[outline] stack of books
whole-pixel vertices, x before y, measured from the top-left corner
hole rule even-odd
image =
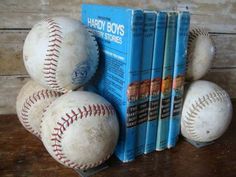
[[[115,154],[121,161],[126,162],[134,160],[136,156],[149,153],[155,151],[160,151],[169,148],[175,147],[180,130],[180,119],[182,107],[183,90],[185,74],[187,46],[190,18],[189,12],[181,11],[152,11],[134,8],[88,4],[82,4],[82,23],[88,27],[93,33],[97,39],[100,50],[100,62],[97,73],[92,82],[97,92],[113,104],[117,111],[120,123],[120,135]]]

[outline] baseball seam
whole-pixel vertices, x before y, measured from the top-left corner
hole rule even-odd
[[[58,61],[61,49],[62,39],[63,39],[62,35],[62,31],[60,25],[54,20],[50,18],[49,18],[45,20],[48,24],[49,36],[48,46],[45,57],[44,62],[43,72],[45,81],[46,81],[47,85],[49,85],[51,89],[64,93],[68,91],[66,89],[61,87],[57,79],[56,80],[56,76]]]
[[[60,93],[54,91],[48,90],[40,90],[27,98],[23,104],[20,115],[20,119],[24,127],[33,134],[38,137],[41,138],[40,136],[40,132],[38,132],[31,126],[29,117],[29,113],[31,109],[32,106],[36,103],[41,100],[46,100],[44,99],[55,97],[59,97],[60,95]]]
[[[197,118],[198,113],[202,110],[208,106],[213,103],[220,102],[221,102],[227,97],[228,97],[227,93],[223,90],[215,89],[214,91],[204,96],[200,97],[197,100],[196,99],[194,104],[191,104],[191,108],[190,106],[189,111],[186,112],[184,123],[186,130],[195,140],[200,140],[200,136],[198,134],[195,130],[194,125]]]
[[[97,56],[99,56],[99,49],[97,44],[96,37],[93,32],[93,31],[86,27],[86,29],[90,35],[94,44],[96,48]],[[96,67],[95,72],[97,69]],[[98,62],[98,61],[97,60],[97,62]]]
[[[213,41],[211,37],[208,32],[204,29],[198,28],[199,27],[194,27],[190,30],[189,35],[187,50],[187,55],[186,68],[188,71],[189,67],[188,67],[191,61],[190,59],[191,59],[193,55],[192,50],[194,42],[199,36],[205,36],[209,38],[212,42],[213,44]],[[214,50],[216,50],[215,47]]]
[[[107,114],[108,116],[113,115],[116,113],[111,105],[101,104],[94,104],[92,105],[83,106],[82,108],[72,109],[69,113],[65,113],[65,116],[61,117],[61,118],[60,122],[57,122],[57,127],[54,128],[54,132],[52,134],[52,139],[51,137],[53,151],[55,155],[55,156],[59,161],[67,166],[68,166],[75,169],[87,169],[95,167],[99,165],[109,158],[111,154],[108,155],[103,159],[97,162],[89,164],[81,164],[74,162],[67,158],[64,152],[63,153],[63,148],[61,144],[63,137],[63,135],[68,128],[74,123],[80,119],[88,118],[90,116],[103,116]]]
[[[198,36],[203,35],[201,36],[206,36],[210,38],[210,37],[207,31],[203,29],[195,28],[191,30],[189,36],[188,42],[189,46],[188,44],[188,49],[190,49],[191,45],[192,44],[194,40],[196,40]]]

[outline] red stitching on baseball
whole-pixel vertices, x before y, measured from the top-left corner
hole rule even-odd
[[[87,118],[88,114],[90,116],[94,116],[98,115],[99,116],[103,116],[107,114],[108,116],[116,114],[112,106],[111,105],[101,104],[94,104],[92,105],[88,105],[81,108],[77,108],[77,110],[72,110],[64,115],[67,115],[63,117],[62,116],[60,122],[57,122],[57,127],[54,128],[54,132],[51,134],[52,136],[51,140],[53,144],[52,143],[53,152],[54,152],[57,159],[66,165],[72,168],[77,169],[86,169],[94,167],[101,164],[102,163],[109,158],[111,154],[110,154],[103,159],[97,162],[90,164],[79,164],[68,159],[63,152],[63,147],[62,149],[61,141],[63,138],[62,136],[66,129],[70,127],[70,125],[71,125],[78,120],[78,116],[81,120],[83,118]]]
[[[57,65],[53,63],[48,63],[44,65],[48,66],[52,65],[56,67]]]
[[[56,138],[52,138],[51,141],[56,141],[60,143],[62,142],[60,140]]]
[[[55,70],[57,69],[53,68],[53,65],[50,63],[47,65],[52,66],[52,67],[45,67],[42,69],[47,70],[51,70],[55,72],[57,71]],[[46,65],[45,64],[45,66],[46,66]]]
[[[72,118],[67,112],[66,115],[68,119],[67,121],[69,122],[69,120],[72,125],[73,122],[73,116],[72,114]],[[67,126],[69,126],[68,124]]]
[[[43,73],[48,75],[48,76],[52,74],[53,75],[55,75],[55,73],[53,72],[48,71],[50,72],[43,72]],[[45,78],[46,78],[46,77],[45,76]]]
[[[49,80],[54,83],[55,82],[57,81],[54,80]]]
[[[55,79],[57,77],[52,76],[48,76],[44,78],[54,78]]]
[[[54,22],[49,25],[50,29],[54,29],[55,31],[55,27],[61,29],[61,27],[55,22]]]
[[[56,52],[59,53],[59,49],[58,51],[56,48],[50,47],[52,48],[47,49],[47,52]],[[53,45],[52,43],[51,45]],[[50,53],[52,54],[54,53]],[[56,46],[56,45],[55,44],[55,46]],[[49,55],[50,55],[50,54],[49,53]]]
[[[53,152],[57,152],[55,151],[61,152],[63,150],[59,149],[57,150],[53,150]]]
[[[59,35],[57,34],[53,34],[48,37],[56,37],[56,36],[62,39],[63,38]]]
[[[25,107],[24,105],[25,109],[30,110],[29,109],[29,107],[25,105]],[[27,110],[25,110],[25,111],[26,111]]]
[[[39,95],[37,94],[39,93],[34,93],[33,96],[34,100],[41,99]],[[38,98],[37,99],[37,97],[38,97]]]
[[[49,33],[60,32],[62,31],[59,29],[52,29],[53,28],[57,28],[59,26],[52,26],[50,27],[51,29],[49,31],[51,32]]]
[[[52,88],[54,85],[56,89],[57,86],[57,83],[52,82],[51,84]]]
[[[57,38],[53,38],[55,39],[49,40],[49,42],[57,42],[61,43],[63,41]],[[56,47],[54,46],[61,47],[55,43],[51,44],[51,46],[52,46]]]
[[[52,85],[53,86],[51,87],[56,89],[61,87],[59,86],[58,86]]]
[[[49,58],[44,59],[47,61],[57,62],[58,61],[52,58],[48,59]],[[58,55],[52,54],[48,54],[45,56],[56,56]]]
[[[34,102],[30,96],[29,100],[28,104],[31,104],[29,103],[30,101],[33,105],[34,103]]]
[[[24,120],[28,120],[24,117],[28,115],[23,113],[22,113],[22,116],[25,116],[21,118]]]
[[[61,145],[55,144],[53,144],[52,147],[61,147]],[[57,150],[56,149],[56,151],[57,151]]]
[[[19,117],[25,128],[31,132],[33,134],[40,138],[40,133],[35,131],[31,126],[29,120],[29,112],[33,104],[37,103],[37,101],[44,99],[49,98],[49,96],[48,92],[52,94],[50,95],[53,97],[59,97],[61,94],[54,91],[42,90],[41,90],[36,93],[33,93],[33,95],[28,97],[25,102],[24,102],[21,110],[20,115]],[[39,96],[42,95],[42,97]]]
[[[48,24],[49,33],[48,48],[46,52],[46,53],[43,71],[45,81],[51,88],[56,90],[57,91],[65,93],[66,91],[66,89],[62,88],[58,82],[56,78],[56,72],[58,63],[58,59],[60,54],[60,50],[63,37],[62,35],[62,31],[60,25],[53,19],[49,18],[45,20]]]

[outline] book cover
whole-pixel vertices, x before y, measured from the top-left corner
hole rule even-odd
[[[141,62],[140,73],[140,85],[139,92],[138,109],[137,134],[136,155],[139,155],[144,153],[145,140],[146,136],[146,130],[148,115],[149,94],[150,86],[150,81],[151,71],[152,61],[153,49],[155,30],[156,13],[153,11],[146,11],[145,9],[144,14],[144,24],[143,43],[142,58]]]
[[[154,41],[153,57],[152,62],[151,76],[151,80],[149,96],[149,100],[148,117],[146,132],[145,145],[144,153],[146,154],[155,151],[156,145],[157,128],[158,122],[159,109],[160,91],[161,83],[162,69],[164,52],[165,40],[166,26],[167,20],[167,16],[166,12],[156,12],[155,34]]]
[[[168,147],[167,146],[168,137],[169,129],[170,111],[170,107],[172,84],[173,64],[174,64],[176,36],[177,16],[177,12],[168,12],[167,26],[166,31],[165,47],[163,65],[162,80],[161,84],[160,103],[159,113],[158,124],[157,135],[156,150],[159,151],[163,150]]]
[[[134,160],[135,156],[136,135],[137,115],[138,94],[139,88],[140,74],[139,74],[142,52],[143,28],[144,15],[142,10],[124,7],[89,4],[82,4],[82,23],[90,28],[97,39],[100,51],[100,58],[98,70],[93,80],[94,85],[99,94],[104,97],[115,107],[120,124],[120,134],[117,146],[115,152],[116,156],[123,162],[128,162]]]
[[[185,73],[186,65],[187,46],[190,20],[190,16],[189,12],[179,12],[178,14],[177,27],[176,42],[175,57],[173,75],[172,89],[171,102],[171,110],[169,127],[168,144],[168,148],[175,147],[178,137],[180,130],[180,119],[182,108],[182,104],[184,88]]]

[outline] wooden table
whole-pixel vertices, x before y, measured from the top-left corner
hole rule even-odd
[[[235,114],[233,120],[227,132],[213,144],[203,148],[198,149],[181,139],[175,149],[167,150],[160,152],[156,152],[138,157],[134,162],[123,164],[114,157],[111,158],[108,162],[110,166],[109,168],[94,175],[94,177],[176,177],[235,177],[236,175],[236,143],[235,139],[236,135],[236,117]],[[42,143],[35,137],[29,133],[22,127],[17,118],[16,115],[2,115],[0,118],[0,176],[5,177],[78,177],[79,175],[73,170],[65,167],[56,162],[46,151]],[[234,109],[236,111],[236,100],[233,101]]]

